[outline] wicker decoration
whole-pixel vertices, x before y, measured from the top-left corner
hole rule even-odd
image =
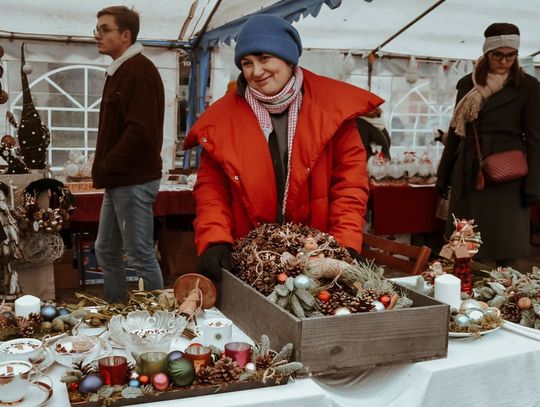
[[[42,264],[51,263],[61,258],[65,248],[63,240],[59,234],[40,231],[28,235],[23,238],[20,244],[22,249],[23,261],[34,264]]]

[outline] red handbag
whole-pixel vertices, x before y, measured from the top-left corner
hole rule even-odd
[[[473,122],[473,126],[475,142],[477,152],[477,156],[480,164],[480,169],[477,176],[476,183],[476,189],[480,190],[484,189],[485,183],[485,179],[492,183],[499,183],[514,180],[526,176],[528,172],[527,158],[525,152],[518,149],[510,150],[492,154],[484,157],[481,150],[477,129],[476,122]]]

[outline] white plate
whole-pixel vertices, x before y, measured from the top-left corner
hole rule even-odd
[[[30,384],[28,393],[20,403],[14,404],[18,407],[39,407],[43,406],[52,398],[53,392],[52,387],[48,384],[41,382],[36,382]],[[9,405],[13,405],[0,403],[0,406]]]
[[[449,332],[449,337],[460,338],[476,336],[476,333],[471,333],[453,332]],[[501,326],[499,326],[495,328],[490,330],[483,331],[479,331],[478,334],[482,336],[483,335],[493,332],[501,328]]]

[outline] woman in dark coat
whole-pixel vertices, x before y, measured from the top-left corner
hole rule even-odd
[[[357,117],[356,121],[357,127],[366,150],[367,158],[368,158],[375,154],[372,148],[372,144],[375,145],[381,146],[381,150],[385,157],[391,159],[390,152],[391,139],[385,127],[382,117],[382,110],[378,107],[367,114]]]
[[[438,170],[437,188],[440,195],[446,196],[451,185],[450,209],[446,232],[448,237],[454,228],[452,214],[459,218],[474,219],[482,236],[483,243],[476,257],[484,261],[495,261],[498,266],[514,266],[517,258],[527,254],[529,245],[529,206],[540,201],[540,86],[536,78],[524,73],[520,67],[517,57],[519,46],[519,30],[514,24],[496,23],[489,26],[484,33],[485,39],[482,56],[478,62],[473,73],[462,78],[457,85],[458,92],[456,105],[448,137]],[[486,183],[484,189],[476,189],[475,184],[479,169],[472,124],[475,120],[484,157],[497,152],[520,149],[527,153],[528,175],[522,178],[502,183]]]

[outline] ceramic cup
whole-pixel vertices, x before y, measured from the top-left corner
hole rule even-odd
[[[232,327],[233,323],[229,319],[223,318],[212,318],[204,321],[195,327],[195,333],[203,339],[204,345],[208,346],[212,345],[224,350],[225,344],[231,341]]]
[[[22,401],[29,391],[30,384],[36,382],[40,374],[38,370],[34,368],[31,363],[19,360],[10,361],[0,362],[0,404],[14,404]]]
[[[40,359],[42,359],[44,349],[43,342],[40,340],[32,338],[19,338],[3,342],[5,343],[0,344],[0,361],[11,361],[18,360],[35,363]]]

